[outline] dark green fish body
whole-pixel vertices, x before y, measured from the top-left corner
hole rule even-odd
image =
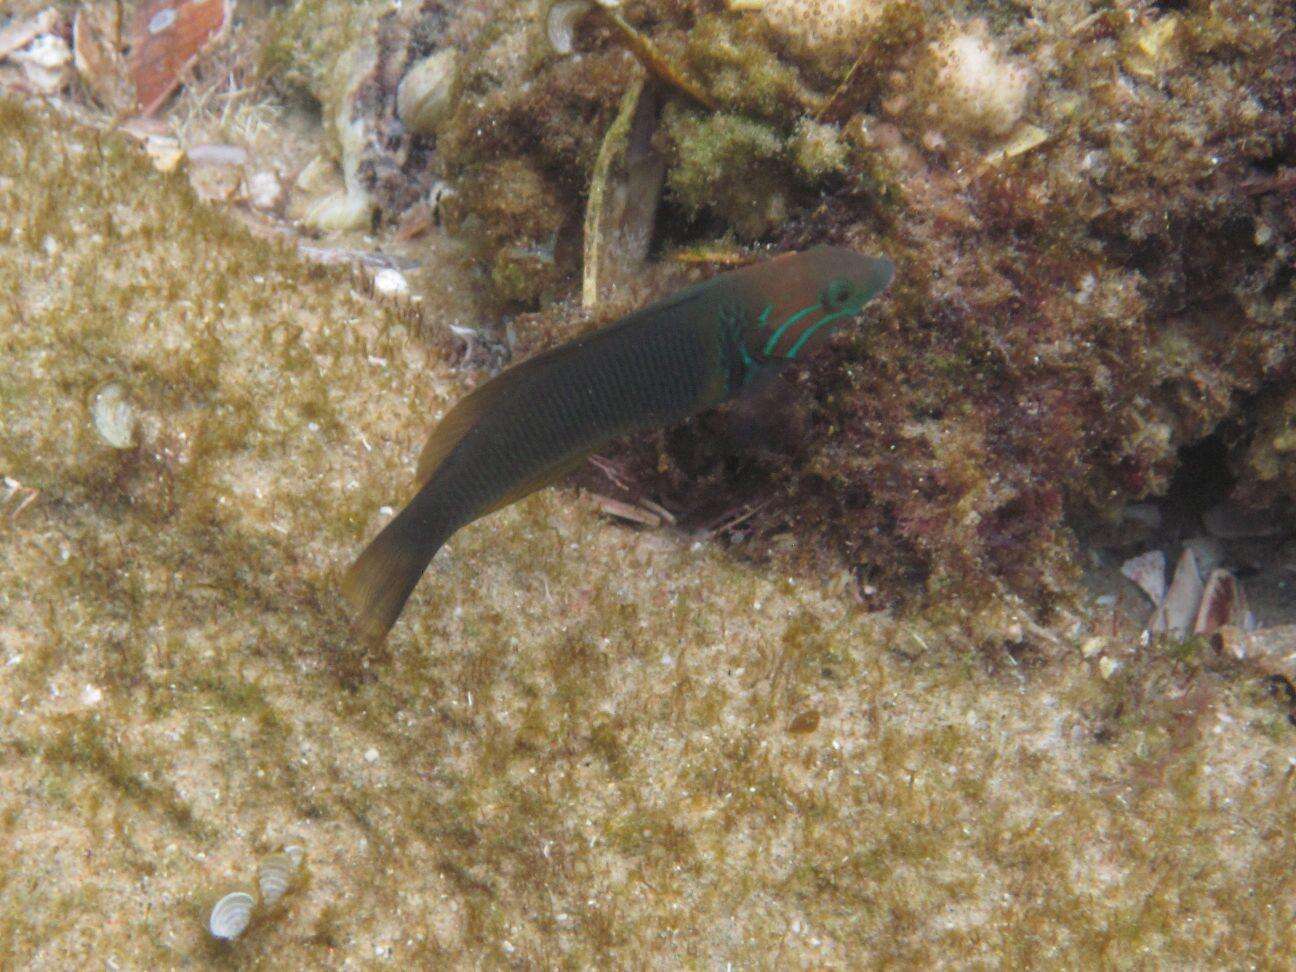
[[[436,551],[459,528],[552,483],[612,439],[643,429],[667,426],[743,393],[822,340],[834,325],[853,316],[891,279],[891,262],[833,248],[819,248],[726,273],[636,312],[616,323],[528,360],[491,379],[456,405],[433,432],[420,458],[417,494],[379,534],[348,571],[343,590],[358,609],[361,634],[373,641],[385,636]]]

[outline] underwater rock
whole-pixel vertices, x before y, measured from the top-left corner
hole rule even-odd
[[[789,148],[794,162],[807,178],[814,181],[845,170],[849,160],[849,149],[837,127],[804,118],[798,124],[789,142]]]
[[[1232,501],[1224,501],[1212,507],[1203,514],[1203,522],[1211,536],[1222,539],[1237,539],[1275,537],[1296,529],[1296,524],[1286,520],[1276,509],[1254,509]]]
[[[763,17],[778,39],[787,46],[797,58],[828,74],[840,71],[854,60],[872,27],[882,14],[887,3],[876,0],[764,0],[752,8],[753,15]]]

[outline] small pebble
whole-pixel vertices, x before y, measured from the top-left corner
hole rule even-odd
[[[256,208],[266,210],[276,209],[283,197],[282,187],[276,174],[271,171],[260,171],[251,175],[247,181],[247,193],[248,201]]]
[[[370,747],[364,754],[365,761],[369,763],[375,763],[379,757],[379,753],[376,748]]]
[[[409,293],[409,286],[407,280],[400,271],[390,268],[385,268],[378,271],[374,278],[374,287],[377,292],[385,296],[402,296]]]

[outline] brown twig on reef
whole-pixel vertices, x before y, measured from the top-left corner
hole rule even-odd
[[[1286,189],[1296,189],[1296,168],[1282,168],[1275,175],[1265,178],[1252,179],[1242,182],[1241,186],[1247,195],[1259,195]]]
[[[623,471],[611,461],[599,455],[591,455],[587,461],[601,472],[616,486],[620,489],[629,491],[630,487],[623,477]]]
[[[624,502],[596,493],[589,494],[594,503],[603,513],[616,518],[655,528],[661,526],[661,518],[656,514],[637,505]]]
[[[678,71],[652,41],[622,17],[619,11],[600,5],[597,9],[620,36],[623,43],[650,74],[667,84],[708,110],[717,111],[720,105],[695,82]]]
[[[816,122],[822,121],[846,90],[854,79],[865,58],[869,52],[867,50],[858,56],[851,67],[831,95],[821,106],[814,116]]]
[[[704,536],[712,537],[735,528],[774,502],[772,498],[748,508],[731,519],[725,519],[731,515],[726,513],[717,524],[704,530]]]

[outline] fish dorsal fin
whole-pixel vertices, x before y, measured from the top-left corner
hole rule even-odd
[[[717,281],[713,279],[692,286],[631,313],[612,325],[587,331],[563,345],[541,353],[511,367],[479,386],[453,406],[431,434],[420,455],[416,476],[416,486],[422,486],[483,415],[530,383],[543,380],[553,368],[561,366],[582,355],[591,344],[618,331],[643,324],[646,319],[659,319],[669,312],[714,290]]]
[[[589,330],[563,345],[541,353],[512,366],[480,385],[455,404],[431,433],[419,457],[416,475],[416,488],[427,482],[450,453],[477,424],[483,416],[495,410],[499,404],[533,384],[544,381],[552,372],[584,354],[590,345],[630,322],[635,315],[609,327]]]
[[[431,432],[419,456],[415,487],[420,489],[431,477],[449,454],[475,425],[483,414],[489,411],[494,404],[509,393],[512,384],[503,380],[507,372],[482,384],[456,403]]]

